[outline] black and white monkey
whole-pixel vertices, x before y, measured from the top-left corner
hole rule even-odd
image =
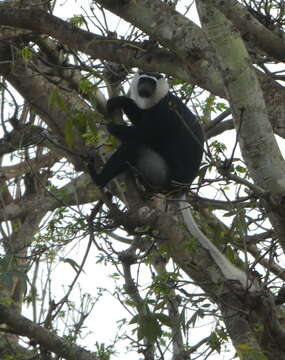
[[[109,132],[120,140],[121,144],[118,149],[110,158],[98,174],[94,168],[94,164],[90,164],[89,171],[92,178],[98,186],[103,187],[111,180],[118,175],[129,170],[134,170],[154,192],[166,192],[175,189],[184,189],[182,197],[180,192],[180,207],[186,225],[190,233],[197,238],[202,246],[209,251],[212,257],[226,279],[239,281],[246,290],[248,286],[247,277],[245,273],[231,264],[229,260],[225,257],[199,229],[192,215],[189,206],[185,206],[185,187],[190,185],[196,176],[202,159],[204,138],[202,128],[194,115],[183,103],[178,97],[170,93],[168,84],[165,78],[159,73],[138,72],[133,78],[130,89],[130,97],[122,96],[112,97],[107,103],[107,110],[110,115],[117,109],[123,110],[132,125],[118,125],[111,123],[108,127]]]
[[[130,97],[122,96],[112,97],[107,104],[107,110],[111,114],[118,109],[123,110],[133,126],[111,124],[107,125],[109,132],[121,141],[121,145],[105,165],[101,173],[97,174],[94,178],[96,184],[103,187],[112,179],[119,174],[132,168],[142,176],[143,181],[158,192],[171,190],[175,183],[188,186],[193,181],[199,168],[203,152],[203,133],[200,125],[195,117],[179,98],[170,93],[167,81],[160,73],[145,73],[139,72],[133,78],[130,90]]]

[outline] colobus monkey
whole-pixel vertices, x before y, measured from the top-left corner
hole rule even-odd
[[[130,98],[123,96],[112,97],[107,103],[107,111],[111,114],[117,109],[122,109],[132,124],[132,126],[111,124],[107,125],[109,132],[121,141],[121,145],[108,161],[101,172],[93,177],[96,184],[103,187],[112,179],[119,174],[131,169],[140,174],[143,182],[158,191],[169,191],[176,185],[190,185],[198,171],[203,152],[203,133],[200,125],[195,117],[179,98],[170,93],[167,81],[160,73],[145,73],[139,72],[134,76],[130,90]]]
[[[132,170],[139,175],[143,182],[155,192],[164,192],[179,188],[184,190],[183,196],[180,197],[180,206],[184,220],[190,233],[197,238],[202,246],[209,251],[214,260],[224,275],[228,280],[238,280],[245,289],[247,285],[247,277],[245,273],[234,266],[228,260],[199,229],[188,206],[185,208],[185,188],[190,185],[196,176],[202,159],[204,138],[202,129],[196,118],[177,96],[170,93],[167,81],[161,74],[157,73],[138,72],[133,78],[130,89],[130,97],[122,96],[113,97],[107,103],[107,110],[110,115],[117,109],[122,109],[133,125],[120,125],[112,124],[108,125],[109,132],[120,140],[121,144],[118,149],[110,158],[104,166],[102,171],[98,174],[94,168],[94,164],[89,164],[90,175],[97,185],[103,187],[112,179],[121,173]]]

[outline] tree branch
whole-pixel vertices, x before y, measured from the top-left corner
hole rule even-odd
[[[283,62],[285,61],[285,37],[283,32],[276,33],[268,29],[262,24],[243,6],[235,0],[219,1],[221,0],[211,0],[212,5],[214,5],[227,17],[231,20],[234,25],[238,28],[242,35],[246,36],[247,39],[252,41],[255,44],[262,50],[266,52],[270,57],[273,57],[277,60]]]
[[[0,209],[0,221],[4,221],[16,219],[21,216],[24,216],[27,212],[44,211],[44,212],[51,211],[62,206],[69,206],[87,203],[100,199],[100,192],[96,186],[92,182],[89,175],[84,174],[73,180],[66,185],[59,189],[48,193],[42,198],[38,198],[37,195],[28,197],[28,198],[21,202],[16,200],[11,203],[6,205],[4,209]]]
[[[15,331],[22,336],[25,336],[47,349],[64,358],[68,360],[100,360],[97,356],[80,347],[69,342],[51,332],[44,328],[36,324],[25,317],[20,315],[14,311],[12,311],[4,305],[0,304],[0,322],[4,323],[10,327]]]
[[[216,60],[221,72],[234,116],[235,126],[238,132],[240,145],[243,157],[249,169],[249,173],[257,187],[261,188],[261,190],[270,194],[268,205],[271,209],[270,218],[279,234],[281,244],[285,247],[285,228],[283,218],[278,212],[278,208],[279,204],[274,204],[276,198],[280,200],[285,193],[285,164],[268,118],[268,114],[261,87],[255,70],[252,64],[246,48],[240,36],[235,30],[227,18],[218,10],[212,6],[212,0],[201,0],[197,3],[201,20],[207,33],[212,45],[216,50]]]
[[[46,167],[50,168],[56,161],[60,160],[61,156],[53,153],[49,153],[33,159],[27,160],[15,165],[9,166],[0,167],[0,177],[4,177],[6,179],[10,179],[16,177],[18,177],[27,173],[33,173],[37,172],[40,168]]]
[[[154,47],[150,49],[142,47],[141,43],[132,43],[124,41],[105,38],[72,26],[54,16],[37,9],[21,9],[0,7],[0,25],[20,26],[47,34],[76,50],[82,51],[96,59],[107,60],[124,64],[128,67],[140,67],[146,70],[166,73],[189,82],[195,83],[215,94],[225,98],[224,88],[220,76],[213,62],[213,51],[201,29],[188,19],[157,0],[150,1],[140,0],[133,2],[113,1],[97,0],[103,7],[126,19],[141,28],[179,55],[179,57],[164,49]],[[285,127],[284,123],[285,113],[285,90],[277,83],[263,73],[257,71],[263,87],[271,123],[279,136],[285,137]],[[21,92],[22,83],[18,83],[17,78],[4,63],[0,70],[3,75],[9,74],[8,80]],[[33,77],[25,81],[35,82]],[[161,25],[156,24],[159,17]],[[154,22],[157,26],[151,26]],[[24,73],[20,69],[18,73]],[[36,22],[35,19],[42,19]],[[33,89],[34,85],[28,88]]]

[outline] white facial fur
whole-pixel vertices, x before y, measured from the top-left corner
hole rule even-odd
[[[136,103],[139,108],[143,109],[147,109],[152,107],[158,103],[162,98],[166,96],[169,90],[169,86],[166,79],[162,78],[158,79],[149,75],[141,75],[137,72],[133,78],[130,88],[130,96],[132,100]],[[140,77],[148,77],[155,80],[156,82],[156,88],[153,96],[149,97],[150,98],[141,97],[138,93],[137,88],[138,90],[138,82]]]

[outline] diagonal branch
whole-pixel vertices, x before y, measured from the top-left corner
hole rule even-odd
[[[140,67],[150,71],[159,71],[198,85],[221,97],[225,97],[224,89],[219,72],[214,64],[212,50],[204,33],[198,26],[185,17],[166,6],[160,0],[138,0],[132,2],[105,0],[96,0],[97,3],[140,28],[167,47],[163,49],[155,47],[150,49],[143,47],[141,43],[135,43],[105,38],[80,29],[52,15],[37,9],[25,9],[0,7],[0,24],[15,27],[21,27],[51,36],[75,50],[81,51],[91,56],[95,59],[107,60],[123,64],[129,67]],[[276,132],[280,136],[285,137],[285,127],[283,123],[285,114],[285,91],[280,85],[263,73],[257,72],[264,90],[270,118]],[[2,75],[9,74],[8,80],[21,92],[22,83],[18,82],[10,67],[5,64],[7,60],[0,52],[1,70]],[[33,85],[29,84],[29,89],[33,89]],[[36,92],[42,94],[41,90]]]
[[[42,156],[24,161],[18,164],[10,166],[6,166],[0,167],[0,176],[6,178],[4,179],[9,179],[20,176],[27,173],[35,173],[40,169],[46,167],[51,168],[56,162],[60,160],[61,156],[50,152],[50,153],[42,155]]]
[[[22,202],[16,200],[5,206],[5,209],[0,209],[0,220],[4,221],[13,220],[25,215],[28,212],[44,212],[51,211],[62,206],[69,206],[87,203],[100,199],[100,192],[96,186],[91,181],[90,176],[84,174],[71,181],[68,184],[57,190],[48,192],[44,197],[39,199],[36,195],[29,197]]]
[[[279,34],[268,29],[262,24],[243,6],[235,0],[219,1],[221,0],[211,0],[211,3],[217,7],[223,14],[231,20],[234,25],[238,28],[242,35],[246,35],[246,39],[250,40],[269,55],[273,57],[279,61],[284,62],[285,60],[285,35],[280,30]]]
[[[44,328],[34,323],[25,317],[20,315],[14,311],[12,311],[4,305],[0,304],[0,322],[5,324],[12,328],[15,331],[22,336],[25,336],[31,339],[50,351],[54,352],[55,354],[68,360],[97,360],[99,359],[96,355],[89,352],[81,347],[71,343],[58,336]]]
[[[123,64],[129,67],[149,67],[149,70],[168,73],[174,62],[176,66],[173,75],[182,78],[187,76],[187,68],[177,56],[168,50],[154,47],[149,50],[143,47],[141,43],[137,42],[132,42],[114,39],[110,39],[84,30],[74,26],[69,22],[60,19],[39,9],[21,9],[0,7],[0,26],[6,25],[16,28],[22,28],[34,31],[37,33],[47,34],[76,51],[80,51],[91,56],[95,59],[106,60]]]
[[[101,4],[103,7],[136,26],[159,41],[163,45],[177,54],[179,58],[183,60],[189,72],[193,76],[191,81],[214,94],[222,97],[226,97],[222,80],[215,62],[213,54],[213,48],[208,41],[202,29],[185,17],[159,0],[143,0],[129,1],[119,0],[115,1],[111,0],[96,0],[96,2]],[[285,135],[285,128],[284,124],[285,112],[285,92],[283,87],[268,76],[261,72],[256,70],[260,82],[263,89],[266,103],[268,110],[268,115],[276,133],[284,138]],[[188,78],[182,77],[182,73],[177,77],[189,81]],[[226,3],[226,1],[221,1],[221,3]]]
[[[281,154],[268,118],[267,111],[262,89],[255,71],[245,46],[240,36],[221,12],[212,7],[212,0],[200,0],[198,3],[204,27],[212,44],[213,48],[217,49],[216,53],[216,57],[224,82],[226,91],[233,111],[236,128],[240,129],[239,134],[239,141],[241,148],[242,154],[249,168],[250,174],[256,185],[265,190],[277,195],[281,195],[285,193],[285,164]],[[211,16],[207,15],[210,11]]]

